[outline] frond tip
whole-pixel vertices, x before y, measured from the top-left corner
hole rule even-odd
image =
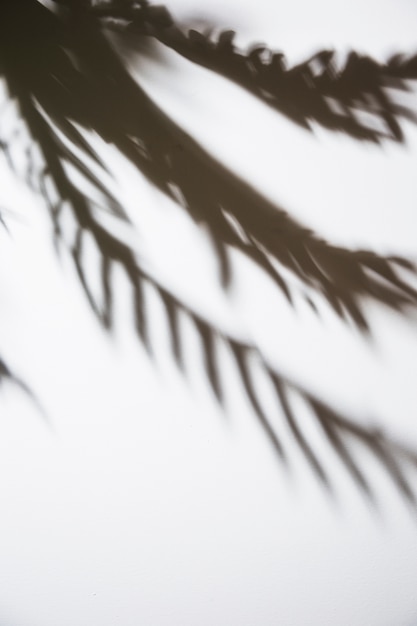
[[[45,412],[38,399],[33,392],[25,382],[14,373],[2,358],[0,358],[0,386],[5,383],[9,382],[26,395],[42,416],[49,426],[49,422]]]

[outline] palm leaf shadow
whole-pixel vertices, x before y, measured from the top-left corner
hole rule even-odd
[[[417,56],[392,55],[386,63],[380,63],[370,57],[351,51],[343,67],[337,68],[335,50],[321,50],[302,63],[289,68],[284,54],[270,49],[264,44],[253,45],[246,51],[235,46],[236,31],[222,30],[217,36],[210,32],[202,33],[184,24],[178,24],[164,7],[152,7],[143,2],[141,9],[137,3],[123,2],[104,3],[91,7],[91,13],[107,21],[107,26],[120,31],[123,23],[123,33],[145,34],[156,39],[193,63],[204,67],[233,81],[265,102],[307,130],[312,130],[311,122],[315,122],[331,130],[345,133],[355,139],[379,143],[386,138],[400,142],[404,142],[404,136],[398,120],[403,118],[415,123],[417,119],[415,111],[399,104],[385,88],[406,91],[410,88],[407,81],[417,79]],[[375,123],[370,125],[361,117],[362,112],[370,115]],[[384,123],[375,127],[376,120]]]
[[[114,327],[112,269],[116,264],[124,270],[133,292],[137,334],[146,347],[151,348],[146,306],[145,285],[151,283],[166,308],[173,358],[183,368],[183,339],[178,319],[185,314],[198,331],[208,381],[220,404],[225,400],[217,345],[221,342],[233,355],[240,380],[257,420],[282,462],[288,462],[285,448],[257,390],[250,361],[255,357],[273,389],[291,434],[319,481],[331,490],[331,477],[305,437],[290,400],[291,392],[299,396],[359,488],[372,500],[374,492],[349,442],[357,442],[373,453],[406,499],[414,502],[414,494],[406,469],[417,464],[417,453],[333,410],[314,395],[270,366],[258,347],[231,336],[183,303],[143,269],[133,249],[100,223],[94,202],[72,182],[67,165],[74,167],[106,201],[106,207],[119,221],[128,221],[121,205],[105,186],[95,168],[107,169],[78,128],[90,129],[115,147],[145,175],[150,183],[181,204],[195,221],[206,225],[212,236],[223,285],[227,287],[234,278],[228,250],[238,249],[269,275],[291,305],[292,293],[282,267],[297,278],[307,299],[310,292],[322,295],[339,317],[352,320],[364,333],[370,330],[361,306],[364,296],[399,311],[417,302],[417,291],[398,274],[398,268],[414,271],[413,265],[403,258],[379,256],[369,250],[350,250],[331,245],[303,226],[222,165],[163,113],[130,76],[123,62],[104,35],[102,26],[116,25],[131,36],[132,32],[154,36],[191,60],[219,72],[253,92],[308,129],[310,119],[359,139],[378,141],[383,137],[404,141],[397,117],[414,118],[414,114],[388,100],[382,85],[390,78],[396,88],[406,89],[405,79],[415,77],[416,60],[396,58],[384,65],[352,55],[339,75],[332,66],[332,55],[323,52],[298,67],[286,71],[273,54],[265,64],[264,51],[257,50],[245,55],[236,51],[230,35],[222,35],[216,43],[191,31],[184,36],[165,9],[154,10],[143,3],[111,2],[54,15],[35,0],[22,0],[18,10],[11,0],[5,3],[7,29],[0,33],[1,64],[0,69],[32,137],[41,150],[45,166],[39,175],[39,187],[47,202],[54,227],[55,242],[62,240],[61,214],[64,203],[71,207],[78,228],[71,249],[80,281],[92,309],[106,329]],[[93,238],[100,255],[101,302],[94,296],[84,266],[84,244],[87,237]],[[364,107],[385,121],[386,133],[366,128],[348,110]],[[47,181],[52,181],[59,200],[50,198]],[[336,100],[345,112],[336,114],[328,99]],[[313,61],[320,69],[312,74]]]
[[[10,383],[28,398],[46,423],[46,424],[50,429],[51,425],[49,419],[37,396],[24,380],[15,374],[6,362],[5,360],[0,357],[0,387],[6,383]]]

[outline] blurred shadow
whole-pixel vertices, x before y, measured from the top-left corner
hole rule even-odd
[[[45,411],[39,401],[37,397],[26,383],[22,379],[15,375],[3,359],[0,356],[0,387],[8,381],[16,387],[28,397],[41,415],[44,420],[49,428],[51,428],[51,424],[50,424]]]
[[[271,367],[257,347],[233,338],[184,304],[144,270],[133,249],[97,221],[94,202],[70,180],[65,164],[70,164],[105,198],[107,207],[120,221],[127,221],[124,209],[85,160],[107,172],[105,164],[80,132],[79,127],[91,130],[118,149],[156,187],[181,205],[197,223],[205,224],[211,232],[223,286],[230,286],[233,276],[229,253],[231,247],[240,250],[270,277],[292,305],[292,292],[282,268],[297,276],[306,299],[316,308],[308,292],[324,297],[339,317],[351,320],[362,332],[370,331],[361,303],[364,297],[399,311],[417,303],[417,292],[396,270],[415,271],[407,259],[380,256],[369,250],[351,250],[328,243],[301,224],[224,166],[158,108],[131,76],[104,32],[111,26],[130,37],[152,36],[194,62],[220,73],[247,88],[307,129],[311,119],[350,136],[378,142],[383,137],[404,141],[397,117],[415,118],[415,114],[394,104],[383,89],[386,84],[405,90],[405,78],[416,78],[417,60],[394,57],[384,66],[352,52],[343,71],[335,71],[332,52],[323,51],[299,66],[286,70],[282,56],[257,47],[246,54],[235,51],[232,33],[223,33],[216,43],[192,30],[184,35],[165,8],[127,0],[93,3],[61,0],[62,10],[54,14],[35,0],[6,0],[2,5],[3,19],[0,25],[0,70],[34,141],[39,147],[46,165],[40,176],[40,188],[49,206],[56,242],[62,238],[60,216],[64,202],[71,207],[78,228],[71,249],[78,275],[92,309],[106,329],[114,327],[112,269],[115,264],[123,268],[133,291],[137,333],[147,350],[151,349],[144,288],[148,282],[157,291],[166,310],[173,357],[183,368],[181,332],[178,317],[185,314],[199,333],[208,383],[221,404],[224,400],[218,346],[221,341],[233,355],[240,380],[257,419],[283,463],[287,455],[269,416],[264,412],[249,363],[254,354],[273,388],[293,437],[321,483],[330,488],[331,479],[303,434],[288,397],[291,390],[304,400],[311,414],[360,489],[372,500],[373,491],[348,442],[357,440],[379,460],[403,496],[414,503],[414,493],[406,473],[407,466],[416,464],[416,453],[339,413]],[[94,296],[84,268],[84,244],[86,236],[92,237],[100,253],[101,303]],[[350,112],[357,107],[385,121],[384,132],[366,127]],[[47,181],[53,181],[59,200],[49,197]]]
[[[155,32],[158,39],[186,58],[232,80],[305,129],[312,130],[311,122],[315,122],[330,130],[344,133],[355,139],[378,143],[385,138],[401,142],[405,139],[397,119],[404,118],[415,123],[417,119],[415,112],[395,102],[385,89],[389,87],[399,90],[408,90],[406,80],[417,79],[417,56],[407,57],[395,55],[384,64],[379,63],[370,57],[351,51],[344,66],[337,69],[334,50],[321,50],[302,63],[289,68],[283,53],[273,51],[263,44],[256,45],[246,52],[238,50],[234,45],[235,31],[223,31],[215,40],[190,28],[185,35],[179,27]],[[364,112],[371,118],[369,124],[360,118]]]
[[[386,138],[401,142],[405,139],[398,120],[404,118],[416,123],[416,112],[395,102],[386,90],[387,86],[404,92],[410,88],[406,82],[417,78],[417,55],[409,57],[399,54],[392,55],[386,63],[380,63],[370,57],[351,51],[343,68],[337,67],[334,50],[321,50],[302,63],[289,68],[283,52],[270,50],[266,44],[256,44],[246,51],[238,49],[234,42],[236,34],[234,30],[224,30],[218,35],[213,35],[214,29],[207,24],[202,32],[185,24],[177,24],[164,6],[150,6],[143,1],[138,8],[137,3],[118,1],[92,7],[91,12],[107,18],[109,27],[115,26],[114,20],[125,19],[125,37],[132,33],[145,33],[155,38],[195,64],[205,67],[235,82],[304,128],[310,130],[312,120],[330,130],[342,132],[358,140],[367,140],[377,143]],[[362,112],[373,119],[369,126],[361,117]]]

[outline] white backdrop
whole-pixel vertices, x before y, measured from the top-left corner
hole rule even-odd
[[[8,384],[0,392],[0,623],[9,626],[137,626],[230,626],[324,626],[412,626],[417,623],[417,539],[415,519],[376,464],[363,457],[382,501],[379,513],[369,507],[342,468],[323,446],[338,485],[338,501],[330,501],[295,450],[291,472],[283,471],[254,422],[232,371],[225,373],[230,387],[226,415],[217,408],[206,385],[190,335],[190,376],[187,384],[167,356],[163,322],[156,300],[151,309],[157,357],[152,365],[133,334],[125,285],[120,278],[118,333],[107,338],[93,319],[65,253],[59,264],[51,245],[50,226],[41,201],[17,183],[2,160],[0,206],[6,206],[11,236],[0,231],[0,353],[36,392],[49,418],[46,426],[28,399]],[[222,79],[168,55],[165,67],[149,60],[140,67],[141,79],[154,98],[210,149],[313,228],[336,242],[416,256],[417,130],[405,124],[408,146],[368,147],[319,129],[310,136]],[[327,399],[357,415],[377,416],[390,433],[417,445],[416,316],[405,319],[376,308],[368,310],[376,335],[371,345],[324,310],[321,321],[302,307],[294,314],[251,267],[242,266],[233,302],[228,304],[218,288],[207,241],[179,210],[140,180],[133,187],[130,166],[115,160],[120,190],[138,224],[140,248],[150,267],[184,297],[202,306],[232,328],[250,329],[279,365]],[[208,13],[224,27],[237,26],[243,42],[266,40],[296,61],[320,47],[337,47],[343,54],[350,46],[383,59],[393,50],[416,51],[417,6],[409,0],[376,2],[292,2],[290,7],[267,0],[254,3],[229,0],[212,2]],[[204,16],[207,9],[179,0],[169,3],[179,16]],[[182,243],[172,243],[172,228]],[[300,170],[305,184],[295,184]]]

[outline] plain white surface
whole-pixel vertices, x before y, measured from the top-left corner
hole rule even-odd
[[[41,201],[17,184],[2,161],[0,203],[10,209],[11,238],[1,232],[0,352],[41,398],[52,424],[47,429],[27,399],[6,384],[2,389],[0,427],[0,621],[8,626],[131,626],[213,626],[305,626],[410,626],[417,617],[417,538],[415,521],[378,466],[368,456],[363,460],[381,498],[381,515],[369,509],[340,465],[323,445],[326,462],[333,468],[339,496],[336,503],[329,501],[293,445],[291,472],[283,471],[254,423],[229,362],[224,364],[229,390],[227,415],[220,413],[210,395],[190,333],[190,386],[184,383],[166,353],[164,326],[157,300],[151,301],[157,361],[152,367],[132,332],[126,287],[119,279],[119,322],[116,337],[106,338],[89,311],[67,256],[58,265],[50,240],[49,224]],[[417,130],[408,126],[409,147],[369,148],[321,130],[311,137],[231,85],[168,55],[169,66],[158,68],[153,61],[142,69],[144,84],[158,101],[211,149],[313,228],[341,243],[415,255]],[[223,324],[253,334],[280,366],[329,400],[359,415],[377,416],[389,432],[417,444],[415,364],[417,321],[402,319],[383,310],[369,310],[375,330],[375,344],[370,345],[324,310],[322,322],[300,307],[295,315],[248,266],[242,267],[235,300],[228,303],[220,291],[206,241],[179,210],[140,180],[133,189],[129,167],[116,161],[121,190],[138,224],[141,249],[151,269],[191,302],[201,305]],[[290,7],[264,0],[255,3],[230,0],[211,4],[210,13],[227,26],[242,28],[242,40],[266,40],[298,60],[318,47],[333,45],[344,52],[348,44],[382,58],[394,49],[415,52],[416,6],[411,2],[291,3]],[[170,3],[180,15],[191,15],[196,7],[179,1]],[[295,184],[294,171],[303,171],[305,185]],[[172,229],[181,234],[181,247],[172,243]]]

